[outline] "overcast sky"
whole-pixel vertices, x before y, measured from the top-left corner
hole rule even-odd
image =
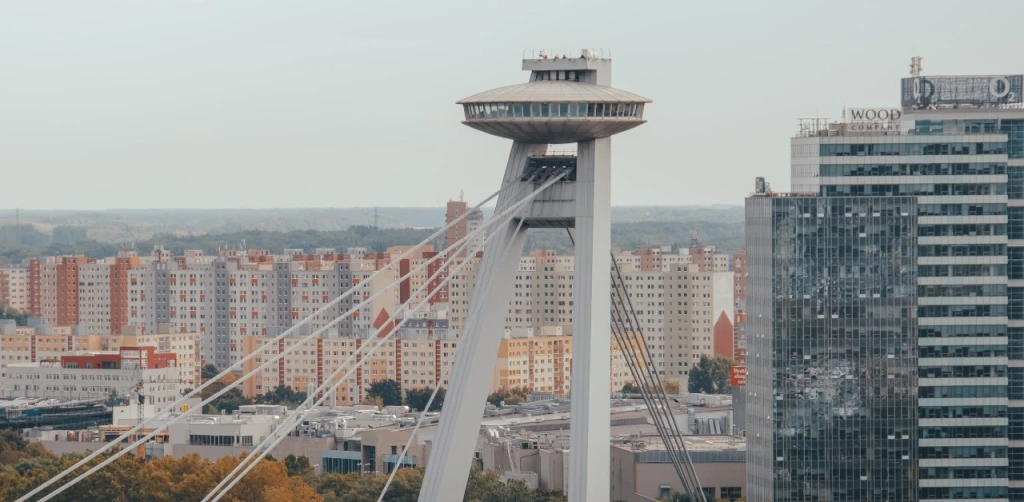
[[[789,187],[788,144],[798,117],[839,117],[843,106],[898,106],[898,86],[915,51],[924,57],[925,74],[1024,73],[1019,32],[1024,5],[1021,1],[689,1],[387,1],[181,0],[63,1],[0,0],[0,208],[40,209],[409,206],[437,206],[465,189],[467,201],[479,200],[497,189],[511,142],[462,127],[457,99],[491,88],[526,81],[520,62],[524,49],[547,48],[553,53],[589,47],[612,49],[615,86],[654,99],[646,114],[650,123],[616,137],[613,143],[614,205],[739,204],[752,189],[754,176],[765,175],[777,190]]]

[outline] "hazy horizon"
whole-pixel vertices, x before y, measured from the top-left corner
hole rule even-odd
[[[128,211],[270,211],[275,210],[290,211],[313,210],[384,210],[391,209],[414,210],[421,209],[426,210],[445,209],[445,205],[423,206],[405,206],[381,205],[379,206],[353,206],[291,207],[211,207],[207,208],[195,207],[163,207],[141,208],[121,208],[117,207],[86,209],[60,208],[36,208],[30,209],[10,207],[8,208],[0,207],[0,220],[14,216],[17,211],[26,214],[34,212],[105,212]],[[712,203],[705,204],[611,204],[615,208],[704,208],[727,207],[742,207],[740,203],[733,204],[727,203]],[[480,207],[483,209],[492,209],[496,206],[492,203]],[[466,201],[473,208],[475,203],[471,201]]]
[[[612,203],[617,206],[739,204],[752,191],[754,176],[765,176],[778,192],[789,187],[789,142],[799,117],[839,117],[844,106],[898,106],[898,80],[907,75],[910,56],[922,55],[925,75],[1024,73],[1013,37],[1024,14],[1024,2],[865,1],[854,4],[805,1],[704,3],[672,2],[630,5],[601,0],[578,4],[525,0],[516,4],[447,0],[437,3],[231,1],[65,2],[6,2],[0,5],[0,55],[4,62],[0,112],[0,160],[4,207],[27,209],[172,208],[434,207],[465,192],[467,201],[479,200],[497,189],[511,143],[464,127],[458,99],[485,90],[527,80],[519,65],[524,49],[541,48],[577,55],[579,46],[611,49],[614,62],[613,86],[653,99],[646,112],[647,124],[614,138]],[[966,22],[958,12],[993,12],[981,22]]]

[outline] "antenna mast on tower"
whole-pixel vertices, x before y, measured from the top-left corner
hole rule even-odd
[[[910,74],[914,77],[920,77],[922,70],[922,66],[921,62],[923,57],[917,56],[913,56],[911,59],[910,70]]]

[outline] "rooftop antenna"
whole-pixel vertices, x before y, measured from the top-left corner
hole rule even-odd
[[[911,58],[910,71],[911,76],[916,77],[920,77],[923,68],[921,62],[923,57],[919,56],[914,56]]]
[[[459,196],[459,200],[460,202],[464,202],[464,190],[460,190]]]

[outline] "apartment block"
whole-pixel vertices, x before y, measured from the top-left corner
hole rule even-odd
[[[140,328],[128,327],[120,334],[94,334],[82,327],[54,327],[50,326],[28,327],[16,327],[13,321],[0,321],[0,368],[10,364],[41,362],[84,351],[91,352],[116,351],[125,346],[138,346],[153,347],[157,352],[174,354],[179,374],[177,378],[184,388],[196,388],[199,383],[200,362],[199,351],[199,333],[172,332],[168,325],[160,325],[155,333],[144,333]]]
[[[30,276],[29,269],[21,267],[0,267],[0,304],[12,309],[22,312],[29,313],[31,310]]]
[[[184,388],[178,380],[175,354],[159,352],[153,347],[123,347],[116,351],[86,352],[65,355],[43,361],[8,364],[2,371],[4,397],[47,398],[67,400],[104,400],[114,394],[136,400],[141,393],[146,403],[165,406],[176,400]]]

